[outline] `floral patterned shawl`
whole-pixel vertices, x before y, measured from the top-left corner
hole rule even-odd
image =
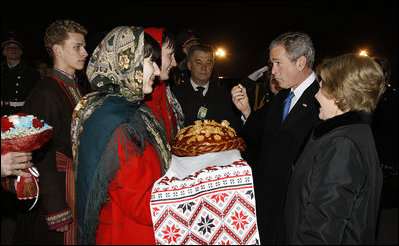
[[[143,88],[144,33],[141,27],[134,27],[122,26],[114,29],[104,38],[94,51],[90,59],[86,73],[91,84],[95,91],[86,95],[74,109],[72,127],[73,157],[77,175],[76,183],[77,217],[78,222],[77,231],[77,239],[79,244],[94,244],[96,231],[101,207],[106,202],[109,184],[119,168],[119,157],[116,148],[118,137],[112,134],[116,128],[121,127],[126,131],[127,139],[121,140],[134,145],[134,155],[141,155],[147,143],[155,148],[161,161],[160,165],[163,175],[167,170],[171,156],[170,147],[166,139],[166,135],[150,110],[143,102],[144,97]]]

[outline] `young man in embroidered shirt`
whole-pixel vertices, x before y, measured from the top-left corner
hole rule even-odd
[[[44,39],[47,50],[53,61],[54,67],[50,69],[47,76],[38,83],[26,101],[23,111],[28,114],[32,114],[54,127],[53,139],[33,155],[33,161],[40,174],[39,187],[40,191],[38,204],[30,211],[24,211],[19,216],[14,237],[14,244],[76,244],[75,237],[76,230],[74,226],[76,222],[74,215],[75,209],[74,200],[74,188],[75,180],[72,165],[72,150],[70,137],[72,113],[76,105],[85,93],[78,84],[75,71],[83,69],[88,55],[85,49],[85,38],[87,31],[84,27],[72,20],[56,20],[46,30]]]

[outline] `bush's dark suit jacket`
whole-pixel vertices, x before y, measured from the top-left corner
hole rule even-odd
[[[240,124],[238,114],[234,112],[234,104],[232,103],[231,94],[225,87],[218,85],[211,81],[208,90],[203,100],[200,96],[199,92],[195,91],[190,82],[180,84],[179,86],[172,87],[172,91],[176,97],[182,108],[184,115],[184,122],[185,126],[192,125],[197,119],[198,121],[197,114],[199,109],[202,105],[204,100],[206,104],[208,110],[206,115],[206,119],[214,120],[219,123],[223,120],[228,120],[233,128],[237,131]]]
[[[290,112],[282,125],[281,121],[283,112],[284,102],[290,92],[290,88],[279,92],[274,99],[267,113],[263,113],[262,109],[253,113],[249,116],[241,133],[247,143],[253,146],[258,146],[258,154],[253,168],[257,214],[259,228],[261,239],[261,244],[269,244],[275,242],[279,220],[285,195],[290,169],[295,160],[301,152],[309,137],[314,126],[319,120],[318,116],[319,112],[319,105],[314,96],[320,87],[315,80],[303,93]]]

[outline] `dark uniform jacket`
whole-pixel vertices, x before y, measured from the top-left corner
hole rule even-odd
[[[281,123],[284,105],[284,101],[288,96],[290,89],[280,91],[275,97],[266,115],[265,107],[258,111],[250,114],[241,133],[245,141],[254,146],[258,146],[258,152],[253,169],[256,199],[256,205],[261,244],[269,244],[275,242],[279,220],[281,212],[290,170],[292,165],[301,152],[309,137],[314,126],[319,120],[318,116],[319,112],[319,105],[314,96],[320,87],[315,80],[303,93],[289,113],[283,123]]]
[[[325,121],[316,127],[303,153],[292,169],[292,173],[286,197],[285,218],[286,244],[324,245],[356,245],[375,244],[375,234],[382,183],[382,174],[374,141],[369,123],[371,118],[360,112],[348,112]]]
[[[195,91],[190,82],[181,84],[171,88],[171,89],[181,106],[184,114],[184,122],[185,126],[192,125],[197,120],[201,120],[197,118],[200,107],[203,106],[207,108],[206,119],[214,120],[219,123],[223,120],[229,121],[231,126],[237,131],[239,124],[239,117],[234,111],[234,105],[232,101],[230,92],[222,86],[218,85],[211,80],[206,94],[203,98],[198,91]]]
[[[22,107],[25,100],[34,87],[40,79],[40,74],[27,65],[25,63],[21,62],[11,69],[6,62],[3,62],[1,66],[1,115],[8,115],[15,114],[21,112]],[[13,105],[16,101],[21,106],[17,106]]]
[[[170,71],[170,77],[168,81],[169,84],[171,88],[172,88],[181,84],[188,83],[190,83],[190,72],[187,68],[187,61],[186,59],[180,63],[179,66],[173,67]]]

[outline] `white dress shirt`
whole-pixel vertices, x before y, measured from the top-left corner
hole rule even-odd
[[[206,85],[200,87],[204,87],[205,89],[203,91],[203,96],[205,96],[208,90],[209,86],[209,80],[206,84]],[[200,86],[194,83],[196,82],[193,82],[193,81],[190,77],[190,82],[195,91],[198,91],[197,87]]]
[[[291,91],[295,92],[294,93],[294,97],[292,98],[290,108],[288,112],[292,111],[291,110],[302,95],[305,90],[313,83],[316,77],[315,72],[311,72],[313,73],[303,82],[294,90],[291,87]],[[241,119],[245,125],[246,120],[244,116],[242,114]]]
[[[304,81],[294,90],[291,87],[291,91],[295,92],[294,93],[294,97],[292,98],[290,108],[288,112],[290,112],[293,107],[294,107],[296,103],[302,95],[305,90],[313,83],[316,77],[315,72],[311,72],[313,73]]]

